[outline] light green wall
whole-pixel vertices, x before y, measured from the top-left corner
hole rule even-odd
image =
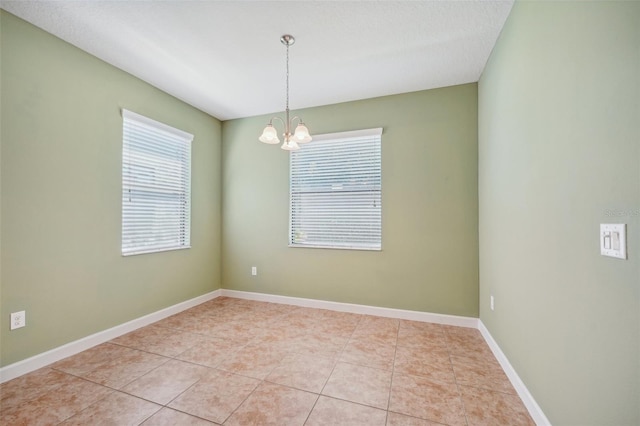
[[[230,289],[458,315],[478,316],[477,153],[477,84],[459,86],[314,108],[295,112],[303,117],[312,133],[318,134],[377,127],[383,127],[382,144],[383,237],[382,252],[296,248],[287,248],[289,187],[289,155],[278,147],[260,143],[257,139],[270,115],[223,122],[223,287]],[[258,276],[250,276],[251,266],[258,266]]]
[[[484,322],[545,413],[554,425],[640,425],[640,34],[640,2],[516,2],[479,83],[480,313]],[[627,223],[629,260],[619,260],[599,255],[599,223]],[[489,295],[495,295],[495,311],[489,310]]]
[[[1,364],[6,365],[91,334],[211,291],[220,287],[221,123],[180,101],[3,11],[1,15],[1,246],[1,311],[0,316]],[[121,108],[126,108],[195,134],[192,149],[192,249],[127,257],[120,256],[121,208],[121,161],[122,129]],[[26,309],[27,327],[9,332],[9,313]]]

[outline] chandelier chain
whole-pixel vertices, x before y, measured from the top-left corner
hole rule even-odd
[[[286,47],[286,109],[288,112],[289,108],[289,44],[287,44]]]

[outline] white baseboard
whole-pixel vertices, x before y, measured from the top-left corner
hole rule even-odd
[[[434,323],[472,328],[478,328],[478,318],[449,315],[406,310],[337,302],[319,300],[251,292],[223,289],[222,290],[221,296],[291,305],[345,312],[378,316],[392,318]]]
[[[7,381],[88,349],[102,343],[175,314],[217,297],[221,296],[221,290],[219,289],[163,309],[105,330],[80,339],[42,353],[18,362],[0,368],[0,384]]]
[[[504,354],[482,321],[478,320],[478,328],[496,358],[505,372],[510,381],[529,412],[537,426],[546,426],[551,424],[540,407],[537,403]]]

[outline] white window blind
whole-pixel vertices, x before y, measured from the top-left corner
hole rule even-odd
[[[372,129],[315,136],[312,141],[290,155],[290,237],[289,242],[291,246],[356,249],[381,250],[381,128]]]
[[[186,248],[190,248],[190,192],[191,170],[191,145],[193,135],[140,115],[123,109],[122,210],[122,255],[130,255]]]

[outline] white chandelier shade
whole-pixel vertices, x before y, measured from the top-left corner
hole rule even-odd
[[[262,134],[259,138],[260,141],[267,144],[276,144],[280,143],[280,139],[278,138],[277,131],[274,126],[270,123],[264,129]]]

